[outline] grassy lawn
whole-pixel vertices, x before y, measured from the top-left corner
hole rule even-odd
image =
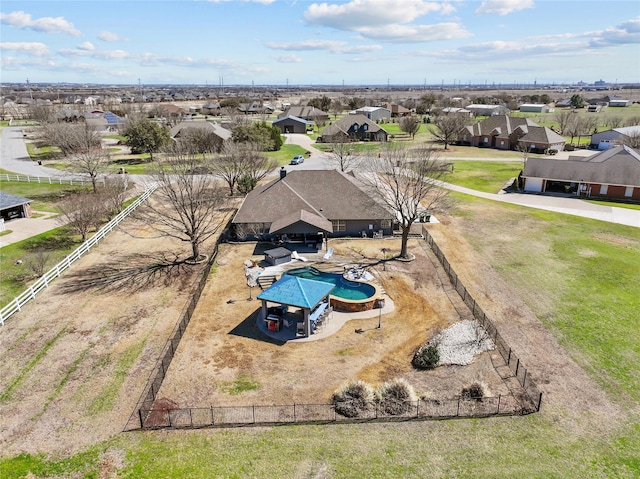
[[[598,205],[615,207],[632,209],[636,210],[640,210],[640,204],[622,201],[609,201],[594,199],[589,200],[584,200]]]
[[[55,203],[59,201],[68,194],[90,188],[90,186],[78,186],[42,183],[10,181],[6,181],[0,178],[0,190],[13,194],[27,198],[32,199],[31,208],[37,211],[43,211],[56,212]],[[5,172],[8,174],[15,174],[10,172]]]
[[[454,168],[454,172],[447,177],[446,181],[457,185],[476,190],[489,193],[496,193],[503,188],[508,180],[517,176],[522,169],[522,162],[500,162],[478,161],[452,161]]]
[[[28,239],[15,243],[0,248],[0,269],[2,273],[0,277],[0,307],[4,306],[25,290],[38,276],[28,267],[29,259],[40,249],[48,254],[45,271],[52,267],[79,246],[79,245],[64,227],[59,227]],[[18,260],[22,260],[23,264],[17,264]]]
[[[280,166],[289,164],[292,158],[297,155],[304,155],[307,150],[299,145],[291,144],[284,144],[279,151],[269,152],[265,153],[267,157],[273,158],[277,160]]]

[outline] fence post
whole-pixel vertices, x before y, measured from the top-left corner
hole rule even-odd
[[[541,392],[540,391],[539,398],[539,399],[537,407],[537,412],[539,412],[541,407],[541,402],[543,393]]]
[[[497,409],[497,413],[495,414],[499,414],[500,410],[501,396],[499,393],[498,400]]]
[[[524,389],[526,385],[527,374],[527,370],[525,367],[524,376],[523,382],[522,385]]]
[[[255,422],[255,405],[252,405],[252,421],[255,425],[256,420]]]
[[[519,368],[520,360],[518,357],[517,362],[516,370],[515,375],[517,379]]]
[[[460,416],[459,415],[460,403],[461,398],[462,397],[458,396],[457,409],[456,417]]]
[[[214,424],[214,417],[213,406],[210,406],[211,425],[213,426]]]
[[[512,352],[512,350],[513,349],[509,348],[509,352],[507,362],[507,367],[510,363],[510,360]]]
[[[143,429],[144,427],[143,422],[142,409],[139,409],[138,412],[140,423],[140,428]]]
[[[189,412],[190,422],[191,427],[193,427],[192,412],[192,408],[189,408]]]
[[[294,402],[293,407],[293,413],[294,423],[297,422],[296,417],[296,405]]]

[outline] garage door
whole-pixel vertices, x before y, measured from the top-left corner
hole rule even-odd
[[[543,181],[545,181],[541,178],[526,178],[525,187],[525,191],[540,192],[542,192]]]

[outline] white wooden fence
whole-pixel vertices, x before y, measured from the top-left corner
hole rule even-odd
[[[21,310],[22,306],[34,299],[36,295],[45,288],[73,263],[79,259],[118,225],[123,220],[152,194],[157,187],[156,183],[147,188],[143,194],[99,230],[95,234],[46,273],[27,289],[8,304],[0,310],[0,325],[4,324],[5,320],[15,313]]]
[[[68,177],[64,178],[61,177],[57,178],[52,177],[26,176],[11,174],[0,174],[0,180],[9,181],[13,181],[33,183],[44,184],[63,184],[84,186],[86,184],[90,185],[92,180],[83,177],[73,178]],[[105,182],[105,178],[101,178],[96,181],[104,186]]]

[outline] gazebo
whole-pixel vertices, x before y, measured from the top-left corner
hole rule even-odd
[[[280,279],[256,297],[262,301],[261,318],[265,320],[269,318],[267,302],[272,302],[299,308],[303,311],[303,327],[305,336],[311,335],[311,325],[325,310],[329,305],[329,296],[335,285],[329,283],[297,277],[298,276],[285,275]]]

